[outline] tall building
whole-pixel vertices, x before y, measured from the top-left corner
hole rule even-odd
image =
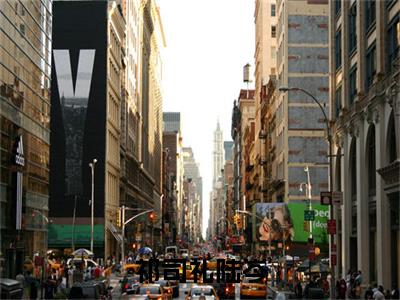
[[[255,74],[255,118],[254,122],[255,128],[254,141],[254,145],[252,149],[254,160],[252,163],[252,174],[255,179],[254,186],[254,193],[257,201],[263,202],[267,201],[265,184],[265,174],[264,170],[265,166],[264,162],[265,151],[264,147],[265,143],[264,134],[267,126],[263,121],[262,99],[263,91],[270,79],[276,75],[277,71],[277,1],[279,5],[281,2],[274,0],[257,0],[255,6],[255,11],[254,15],[255,19]]]
[[[49,199],[49,166],[50,144],[50,84],[51,68],[52,0],[47,0],[36,2],[18,1],[0,1],[1,28],[0,35],[1,45],[0,76],[0,91],[1,107],[0,111],[1,125],[1,175],[0,179],[1,209],[1,257],[2,265],[0,277],[13,278],[23,271],[24,256],[31,256],[35,253],[46,254],[47,246]]]
[[[169,176],[170,178],[169,182],[170,186],[169,209],[169,218],[171,222],[170,226],[173,238],[172,242],[175,244],[183,233],[183,219],[184,215],[183,204],[183,179],[184,175],[182,147],[182,137],[180,129],[181,128],[180,119],[180,113],[172,112],[167,112],[163,114],[164,126],[163,143],[164,150],[169,152],[170,160]],[[164,128],[168,128],[172,131],[168,131]]]
[[[52,220],[49,237],[49,247],[58,248],[91,247],[91,206],[94,202],[94,250],[97,256],[108,256],[119,250],[118,243],[106,224],[116,222],[116,213],[120,203],[120,179],[121,169],[120,160],[121,132],[120,113],[122,96],[124,69],[124,59],[125,23],[120,6],[116,2],[90,1],[54,1],[53,6],[53,32],[52,39],[53,49],[51,111],[51,128],[50,189],[49,215]],[[92,199],[92,183],[94,199]]]
[[[233,145],[234,145],[233,141],[224,141],[223,145],[224,149],[224,161],[232,161],[233,157]]]
[[[385,287],[400,286],[400,236],[399,232],[400,164],[400,91],[399,87],[400,61],[399,55],[400,33],[399,17],[400,1],[331,1],[329,22],[330,58],[330,100],[331,108],[330,117],[333,121],[334,149],[334,190],[343,191],[344,197],[343,204],[338,210],[336,216],[339,222],[338,231],[337,248],[341,250],[338,257],[339,273],[343,276],[350,268],[362,271],[364,283],[375,282]]]
[[[189,239],[193,242],[199,242],[200,240],[202,229],[202,178],[199,171],[199,164],[195,160],[192,148],[190,147],[184,147],[182,150],[183,157],[183,161],[184,173],[185,180],[189,182],[189,186],[188,189],[189,193],[188,210],[190,225],[190,232]]]
[[[182,133],[181,130],[181,119],[180,112],[164,112],[163,115],[164,127],[164,131],[169,132],[177,132]]]
[[[276,187],[272,194],[272,202],[293,201],[302,200],[305,194],[299,190],[299,183],[307,180],[304,168],[309,165],[312,188],[312,200],[319,201],[320,191],[328,191],[328,172],[327,143],[325,137],[325,120],[319,106],[311,98],[300,91],[291,91],[287,93],[280,93],[275,106],[276,110],[271,112],[276,117],[276,126],[271,134],[276,140],[276,178],[271,178],[284,183]],[[311,93],[318,99],[328,112],[329,75],[328,70],[328,1],[288,1],[284,0],[276,2],[276,12],[278,20],[276,25],[277,55],[276,62],[277,86],[301,87]],[[261,135],[256,130],[256,136]]]
[[[216,233],[216,227],[219,220],[224,214],[224,205],[225,207],[223,190],[222,181],[224,162],[224,154],[223,133],[220,127],[219,121],[217,121],[217,126],[214,132],[213,145],[213,181],[212,183],[213,189],[210,195],[210,213],[209,226],[210,230],[211,238],[215,237]]]
[[[223,169],[224,162],[224,158],[223,137],[223,133],[220,127],[219,121],[218,120],[216,130],[214,131],[213,146],[213,186],[215,185],[219,178],[221,174],[221,170]]]
[[[201,200],[202,198],[202,178],[200,174],[200,168],[199,163],[195,160],[193,151],[191,147],[183,147],[182,149],[183,159],[184,175],[186,179],[190,179],[196,184],[197,192],[200,197]]]
[[[160,11],[155,0],[141,0],[139,14],[139,38],[141,45],[139,49],[139,64],[138,71],[140,75],[139,93],[141,112],[141,122],[140,126],[141,134],[141,149],[140,154],[142,167],[144,176],[142,178],[144,185],[141,190],[144,192],[146,201],[142,207],[149,208],[154,208],[157,216],[161,216],[162,186],[162,176],[161,167],[163,147],[162,148],[163,132],[162,97],[163,93],[162,84],[162,66],[163,50],[166,46],[166,44]],[[161,226],[161,218],[157,219],[154,225],[145,224],[146,240],[150,242],[148,233],[152,232],[154,226],[155,236],[151,237],[154,246],[160,242]]]

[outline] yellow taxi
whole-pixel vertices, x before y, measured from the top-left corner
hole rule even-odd
[[[186,266],[186,280],[193,280],[194,278],[194,273],[192,273],[195,267],[196,266],[189,263],[187,263]],[[179,275],[181,276],[183,273],[183,268],[181,265],[179,268]],[[198,272],[198,278],[199,278],[201,273],[201,269],[199,267]]]
[[[60,276],[63,276],[64,274],[64,272],[63,267],[61,263],[57,263],[57,262],[51,259],[49,259],[47,260],[51,270],[53,270],[58,271]]]
[[[137,292],[137,294],[143,295],[148,297],[149,299],[160,300],[166,300],[170,297],[163,291],[163,289],[160,284],[141,284]]]
[[[201,299],[214,300],[218,300],[220,299],[217,294],[213,286],[209,285],[199,285],[195,284],[197,285],[192,285],[192,286],[189,290],[185,292],[186,296],[185,300],[196,300]]]
[[[128,263],[126,264],[125,265],[125,270],[129,273],[138,273],[139,270],[141,265],[140,264],[132,263]]]
[[[252,299],[257,298],[261,298],[265,299],[267,295],[267,287],[266,278],[262,276],[258,277],[246,277],[244,276],[240,284],[240,297],[241,299],[246,298],[250,298]]]

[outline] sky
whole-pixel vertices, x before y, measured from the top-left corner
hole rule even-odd
[[[212,182],[212,168],[213,134],[218,119],[223,132],[225,140],[232,140],[230,133],[233,101],[238,98],[240,88],[247,88],[243,81],[243,66],[247,63],[254,65],[254,43],[255,38],[254,11],[254,0],[158,0],[166,41],[166,47],[163,51],[162,57],[163,65],[163,111],[181,111],[181,122],[183,137],[183,143],[185,147],[192,147],[196,161],[200,164],[200,172],[203,179],[203,234],[205,238],[209,215],[209,198]]]

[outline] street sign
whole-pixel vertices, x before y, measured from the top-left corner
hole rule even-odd
[[[327,228],[328,234],[332,235],[336,234],[336,220],[332,219],[333,220],[328,220],[327,223]]]
[[[304,213],[304,220],[307,221],[314,221],[315,219],[315,211],[313,210],[305,210]]]
[[[320,200],[322,205],[331,205],[332,203],[332,193],[328,191],[323,191],[325,192],[320,192]]]
[[[339,191],[335,191],[337,192],[332,192],[332,205],[342,205],[343,203],[343,192]]]

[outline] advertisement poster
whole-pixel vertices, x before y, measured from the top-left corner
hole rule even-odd
[[[268,242],[270,238],[272,242],[276,241],[289,240],[296,242],[307,242],[310,233],[304,229],[304,211],[308,209],[308,205],[304,203],[256,203],[254,207],[255,208],[256,228],[256,237],[259,242]],[[329,208],[326,206],[318,204],[313,204],[312,208],[315,213],[315,219],[312,223],[312,232],[315,242],[319,244],[328,243],[328,237],[326,231],[329,214]]]

